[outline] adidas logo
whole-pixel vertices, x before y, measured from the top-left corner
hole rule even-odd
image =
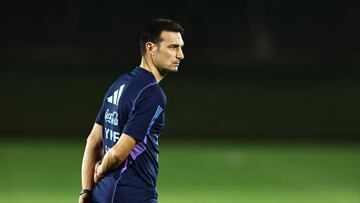
[[[124,88],[125,84],[121,85],[119,89],[115,91],[113,95],[107,98],[107,100],[108,102],[113,104],[117,106],[118,106],[120,97],[121,97],[122,92]]]

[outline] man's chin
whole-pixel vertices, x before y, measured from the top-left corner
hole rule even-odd
[[[178,67],[176,67],[172,69],[172,72],[178,72]]]
[[[174,66],[170,68],[169,71],[174,72],[178,72],[178,66]]]
[[[161,70],[159,70],[160,74],[163,76],[164,76],[169,72],[178,72],[178,66],[174,66],[166,68],[165,68]]]

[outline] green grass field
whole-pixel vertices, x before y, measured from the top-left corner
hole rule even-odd
[[[310,144],[262,143],[216,143],[160,142],[160,171],[158,185],[160,203],[216,203],[220,202],[235,203],[360,203],[360,144]],[[80,190],[80,164],[85,143],[81,141],[63,141],[59,139],[47,142],[23,140],[9,140],[1,139],[0,144],[0,203],[7,203],[36,203],[64,203],[77,202],[78,194]]]

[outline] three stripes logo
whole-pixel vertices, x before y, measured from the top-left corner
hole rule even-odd
[[[113,104],[117,106],[118,106],[120,97],[121,97],[123,89],[124,89],[125,84],[121,85],[119,89],[115,91],[113,95],[107,98],[107,100],[108,102]]]

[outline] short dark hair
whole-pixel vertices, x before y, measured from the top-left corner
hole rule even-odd
[[[151,42],[156,44],[160,42],[161,40],[160,36],[163,31],[178,32],[180,32],[182,36],[183,34],[184,36],[184,30],[182,26],[178,23],[172,20],[168,19],[160,18],[156,18],[147,23],[143,28],[140,35],[140,41],[139,39],[140,47],[140,52],[142,56],[146,53],[146,50],[145,45],[147,42]]]

